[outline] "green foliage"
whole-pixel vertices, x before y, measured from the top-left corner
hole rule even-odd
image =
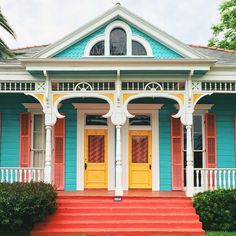
[[[16,38],[16,36],[13,30],[8,23],[8,22],[2,13],[1,8],[0,10],[0,26],[5,30],[11,35],[15,38]],[[0,58],[11,57],[15,56],[14,55],[9,49],[8,47],[2,39],[0,36]]]
[[[213,46],[227,49],[236,50],[236,0],[229,0],[225,1],[221,4],[219,9],[220,13],[220,21],[219,23],[212,26],[213,36],[214,37],[209,40],[209,46]]]
[[[200,217],[201,222],[203,223],[203,227],[205,230],[218,231],[236,231],[236,190],[216,190],[214,191],[209,191],[197,194],[193,199],[196,210]]]
[[[206,236],[235,236],[236,234],[236,232],[223,232],[225,231],[218,232],[212,231],[214,232],[208,232],[207,231]]]
[[[26,236],[26,232],[30,230],[36,222],[42,221],[45,217],[52,213],[56,210],[56,192],[52,185],[43,183],[44,182],[36,183],[30,182],[32,183],[15,183],[11,184],[7,183],[0,183],[0,235],[21,235],[21,233]]]

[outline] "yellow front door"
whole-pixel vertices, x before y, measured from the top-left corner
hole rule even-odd
[[[129,188],[132,189],[151,189],[152,187],[152,151],[151,153],[152,148],[151,131],[129,131]]]
[[[107,130],[85,130],[85,134],[84,138],[85,142],[85,168],[84,187],[87,188],[95,188],[93,189],[107,188],[107,160],[108,158],[107,153],[108,141],[107,134]]]

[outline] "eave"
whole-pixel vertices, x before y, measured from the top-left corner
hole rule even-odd
[[[149,58],[145,59],[133,58],[135,59],[127,58],[116,58],[92,59],[57,59],[53,58],[45,59],[40,58],[36,59],[21,59],[21,63],[25,66],[26,70],[30,72],[35,72],[46,71],[50,72],[82,71],[118,71],[116,70],[125,71],[188,71],[192,70],[199,71],[209,71],[211,67],[215,65],[216,60],[208,59],[156,59]]]

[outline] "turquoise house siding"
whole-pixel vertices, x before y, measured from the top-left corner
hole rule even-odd
[[[77,112],[72,105],[73,104],[69,104],[65,103],[67,104],[63,104],[61,111],[65,113],[66,117],[65,124],[66,133],[65,134],[65,190],[76,190],[76,186],[77,166]]]
[[[159,112],[159,147],[160,167],[160,190],[165,191],[171,191],[172,189],[172,170],[171,151],[171,132],[170,128],[171,120],[171,114],[174,114],[173,104],[165,104]]]
[[[5,167],[19,167],[19,154],[20,120],[20,112],[28,112],[21,103],[24,102],[35,102],[35,99],[29,96],[22,95],[18,94],[0,94],[0,111],[2,114],[2,132],[1,136],[0,159],[0,166]]]
[[[87,36],[83,39],[70,46],[52,57],[57,58],[81,58],[83,57],[85,48],[89,41],[98,36],[104,35],[106,25],[96,31]],[[153,57],[158,59],[179,58],[183,58],[183,56],[182,56],[159,42],[155,40],[146,34],[137,29],[136,27],[130,26],[131,28],[132,34],[135,35],[143,37],[150,45],[153,51]]]
[[[105,28],[104,26],[93,33],[89,35],[83,39],[77,42],[73,45],[55,55],[54,58],[81,58],[84,56],[84,52],[85,48],[89,41],[95,37],[99,36],[104,34]]]
[[[152,49],[153,53],[153,57],[157,59],[166,59],[171,58],[173,59],[178,58],[182,58],[184,57],[170,49],[159,42],[155,40],[146,34],[142,32],[136,28],[135,27],[131,27],[131,28],[133,35],[137,35],[140,36],[146,40],[150,45]]]
[[[236,95],[233,94],[223,95],[218,94],[218,95],[215,94],[205,98],[199,103],[204,103],[215,104],[210,111],[211,112],[216,114],[216,131],[217,153],[217,167],[221,168],[225,167],[231,168],[236,167],[235,160],[235,143],[234,130],[235,132],[234,123],[234,116],[236,113],[236,105],[235,103],[236,99]]]

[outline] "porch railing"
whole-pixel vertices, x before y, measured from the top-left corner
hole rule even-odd
[[[201,192],[209,190],[222,189],[235,189],[236,187],[236,168],[194,168],[194,183],[196,192]]]
[[[32,182],[30,181],[37,182],[44,181],[44,168],[30,168],[12,167],[0,167],[0,182],[7,182],[11,183],[16,182]]]

